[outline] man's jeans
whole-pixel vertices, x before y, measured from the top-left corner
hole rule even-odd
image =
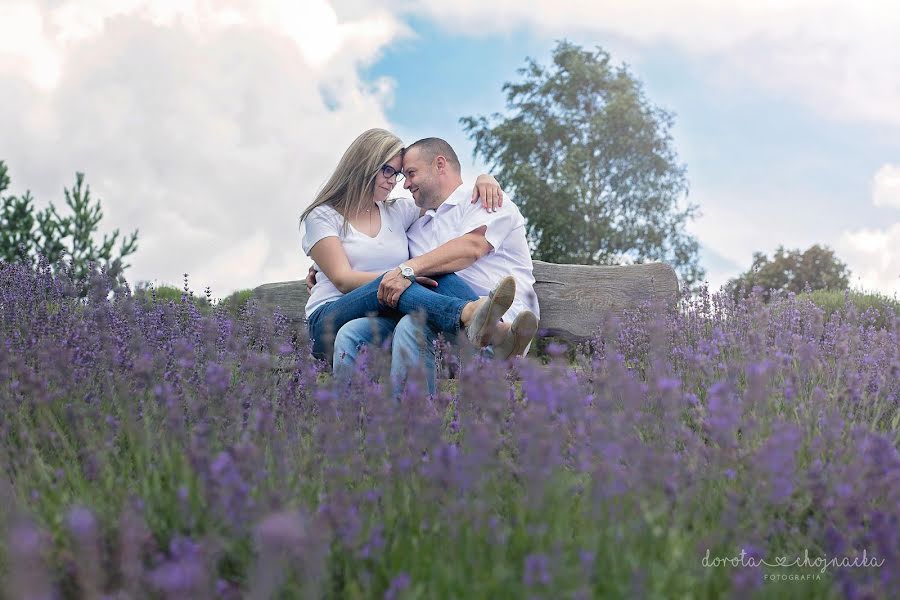
[[[313,355],[320,359],[326,359],[331,353],[331,339],[344,325],[353,320],[375,314],[384,317],[392,317],[399,321],[403,316],[421,310],[425,311],[428,325],[438,331],[454,334],[459,330],[461,313],[464,305],[479,298],[464,281],[455,274],[437,276],[438,288],[432,288],[413,283],[401,294],[397,309],[384,306],[378,301],[377,292],[383,275],[372,281],[316,309],[308,320],[309,333],[313,343]]]
[[[436,387],[434,342],[439,330],[428,322],[424,323],[418,315],[400,315],[353,319],[347,322],[339,329],[334,341],[333,373],[336,378],[346,377],[352,374],[359,351],[362,347],[374,343],[383,343],[393,332],[392,347],[391,379],[397,394],[412,373],[418,368],[424,371],[429,393],[434,394]],[[460,277],[453,273],[435,278],[438,282],[438,288],[425,288],[424,309],[429,313],[431,305],[440,305],[444,300],[433,296],[446,296],[466,302],[479,298]],[[457,314],[455,328],[442,330],[448,334],[458,329],[459,318]],[[404,298],[417,284],[413,284],[401,296],[401,305]]]

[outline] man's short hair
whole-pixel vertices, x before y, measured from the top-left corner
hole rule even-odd
[[[461,172],[461,165],[456,153],[449,143],[443,139],[435,137],[431,137],[418,140],[406,148],[405,152],[415,148],[420,152],[425,160],[430,163],[439,155],[444,156],[457,172]]]

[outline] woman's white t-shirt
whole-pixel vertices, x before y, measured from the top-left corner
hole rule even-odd
[[[399,198],[392,202],[377,203],[381,216],[381,228],[377,235],[372,237],[358,231],[350,224],[344,229],[344,218],[330,206],[323,205],[314,209],[301,224],[303,250],[308,255],[315,244],[323,238],[335,236],[339,238],[351,268],[356,271],[383,272],[393,268],[409,259],[409,252],[406,231],[420,215],[420,210],[411,198]],[[316,282],[306,306],[307,319],[319,307],[343,295],[322,271],[316,274]]]

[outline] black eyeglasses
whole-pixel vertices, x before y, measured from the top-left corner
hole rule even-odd
[[[382,166],[381,171],[382,175],[387,179],[390,179],[396,175],[398,182],[403,180],[404,176],[402,172],[387,164]]]

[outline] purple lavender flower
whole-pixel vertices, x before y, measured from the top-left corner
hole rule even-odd
[[[179,548],[180,554],[173,553],[173,558],[164,562],[150,573],[148,578],[151,585],[166,597],[171,598],[201,597],[208,595],[209,585],[209,578],[208,569],[201,551],[192,544],[190,548]]]
[[[434,596],[446,589],[477,596],[476,581],[500,590],[519,569],[529,594],[587,598],[596,593],[645,596],[664,586],[671,595],[689,594],[693,585],[732,583],[732,593],[766,595],[768,584],[744,569],[717,575],[683,553],[684,544],[721,549],[752,539],[761,556],[772,557],[804,546],[841,557],[869,550],[885,560],[884,568],[836,570],[831,593],[883,598],[899,586],[900,544],[892,534],[900,525],[900,458],[896,446],[896,407],[900,399],[900,348],[896,316],[880,329],[862,311],[840,310],[830,316],[801,297],[755,295],[743,300],[702,291],[669,310],[643,306],[609,317],[588,345],[571,349],[553,348],[556,360],[498,363],[439,344],[457,379],[430,399],[415,380],[399,403],[392,397],[385,349],[369,347],[349,381],[337,384],[311,356],[304,326],[252,302],[238,316],[220,308],[204,315],[187,295],[173,303],[131,292],[109,293],[100,277],[87,297],[75,296],[64,269],[35,271],[0,262],[0,413],[0,505],[10,506],[5,596],[54,597],[56,587],[80,595],[187,597],[324,596],[324,573],[334,595]],[[410,574],[429,572],[440,559],[447,569],[412,584]],[[516,549],[528,543],[553,549],[522,557]],[[134,490],[143,497],[125,497],[119,490]],[[51,537],[32,523],[46,523]]]
[[[780,503],[788,499],[794,491],[796,476],[795,468],[796,460],[796,454],[799,449],[801,441],[801,433],[795,425],[782,422],[777,422],[771,436],[758,452],[756,457],[770,486],[771,502]]]
[[[67,518],[67,523],[73,538],[78,579],[81,592],[87,597],[96,597],[103,587],[103,578],[100,562],[100,541],[97,520],[90,510],[82,506],[75,506],[70,509]]]
[[[33,598],[37,600],[55,600],[56,595],[45,560],[47,541],[41,531],[28,521],[22,520],[15,523],[9,528],[7,542],[8,562],[3,588],[8,598]]]
[[[525,557],[523,572],[523,582],[526,586],[545,585],[549,585],[551,581],[549,569],[549,559],[546,554],[540,553],[533,553]]]
[[[391,580],[390,584],[384,595],[384,600],[397,600],[402,592],[409,588],[411,582],[411,578],[409,574],[405,572],[401,572]]]

